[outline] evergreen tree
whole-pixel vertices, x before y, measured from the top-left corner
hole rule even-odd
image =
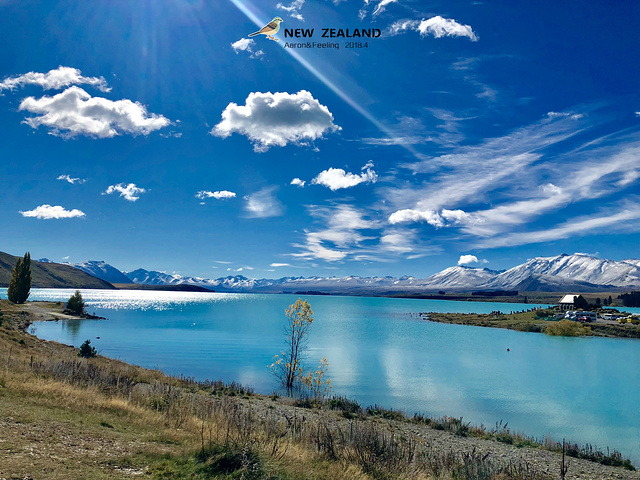
[[[612,303],[612,298],[610,295],[608,298],[608,305],[611,305]]]
[[[79,357],[88,358],[92,358],[97,356],[97,351],[93,346],[92,348],[90,340],[86,340],[81,346],[79,351],[78,354]]]
[[[67,310],[68,310],[77,315],[81,315],[84,313],[85,305],[81,294],[79,290],[76,290],[75,294],[70,297],[67,303]]]
[[[28,251],[22,260],[19,258],[14,269],[11,281],[7,292],[8,298],[12,303],[19,304],[24,304],[29,296],[32,281],[31,280],[31,265],[30,254]]]

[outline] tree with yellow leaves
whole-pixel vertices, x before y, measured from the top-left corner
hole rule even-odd
[[[299,299],[285,310],[287,318],[287,323],[284,330],[287,347],[281,354],[274,357],[274,362],[270,367],[276,376],[288,390],[292,390],[295,385],[299,384],[303,374],[302,362],[308,342],[307,337],[314,319],[312,310],[309,303],[305,300]]]
[[[274,374],[290,392],[296,387],[304,385],[308,387],[317,399],[321,392],[325,392],[331,388],[331,379],[324,380],[324,375],[328,367],[327,358],[322,358],[318,370],[305,374],[302,364],[308,343],[308,337],[314,318],[310,305],[306,300],[298,299],[295,303],[289,306],[285,311],[287,322],[284,330],[287,348],[274,358],[274,362],[269,366]]]

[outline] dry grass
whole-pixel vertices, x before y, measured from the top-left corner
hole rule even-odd
[[[0,339],[0,478],[94,479],[129,478],[144,474],[146,478],[165,478],[328,479],[509,479],[535,480],[545,478],[528,468],[495,464],[474,453],[447,453],[425,448],[417,437],[399,435],[388,422],[371,416],[348,421],[336,413],[325,411],[309,414],[293,407],[274,407],[268,398],[254,396],[236,386],[221,387],[217,382],[207,384],[163,376],[161,372],[144,369],[102,357],[81,359],[73,348],[32,338],[22,330],[30,318],[38,315],[37,307],[12,306],[0,300],[0,309],[4,311]]]

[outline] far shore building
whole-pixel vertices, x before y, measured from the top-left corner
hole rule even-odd
[[[572,294],[563,296],[558,305],[559,310],[582,310],[588,308],[589,304],[582,295],[570,295]]]

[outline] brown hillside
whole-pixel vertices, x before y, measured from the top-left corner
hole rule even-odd
[[[54,263],[44,263],[31,260],[32,280],[32,287],[37,288],[83,288],[106,289],[114,289],[115,287],[111,284],[88,274],[72,266]],[[14,267],[19,257],[14,256],[0,251],[0,287],[6,287],[9,285]]]

